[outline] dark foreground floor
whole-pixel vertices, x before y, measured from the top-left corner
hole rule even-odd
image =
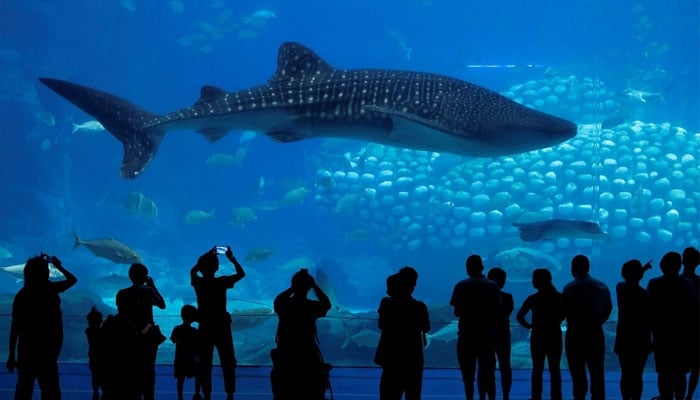
[[[330,374],[334,398],[340,400],[377,399],[378,382],[381,370],[377,368],[361,368],[335,367]],[[424,372],[423,399],[465,399],[459,369],[431,369]],[[238,400],[270,400],[269,367],[238,367],[238,392],[235,397]],[[86,364],[62,364],[60,368],[63,393],[63,400],[91,400],[89,371]],[[176,400],[175,380],[172,376],[172,366],[158,366],[156,400]],[[513,375],[513,387],[511,393],[512,399],[528,399],[530,387],[530,370],[514,370]],[[0,376],[0,400],[12,400],[16,375],[7,373],[3,367]],[[611,370],[606,377],[606,393],[608,399],[619,399],[619,373]],[[656,384],[656,375],[652,373],[645,373],[644,400],[657,395]],[[214,393],[212,397],[216,400],[225,398],[220,371],[217,367],[214,372]],[[563,371],[563,381],[564,399],[571,398],[571,382],[567,371]],[[192,391],[192,379],[185,383],[185,400],[191,399]],[[33,399],[39,400],[38,386]],[[545,398],[548,398],[547,391],[548,382],[545,382]],[[501,398],[499,385],[497,397]],[[700,399],[697,392],[694,399]]]

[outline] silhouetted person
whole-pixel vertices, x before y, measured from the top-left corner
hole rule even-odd
[[[277,382],[272,384],[277,390],[276,399],[291,400],[303,399],[308,400],[317,400],[324,399],[327,377],[324,371],[324,365],[318,342],[316,326],[316,320],[325,316],[331,307],[329,298],[316,283],[314,279],[306,269],[301,269],[291,278],[291,287],[278,294],[274,301],[274,307],[279,319],[276,338],[277,346],[273,360],[277,359],[276,374]],[[307,298],[307,294],[312,288],[318,300],[311,300]]]
[[[411,297],[417,282],[418,274],[412,267],[404,267],[396,274],[387,277],[387,296],[381,300],[378,312],[379,316],[378,323],[381,334],[375,356],[375,363],[383,367],[380,382],[380,400],[400,400],[405,393],[405,400],[420,400],[421,396],[424,356],[423,349],[425,344],[424,336],[430,329],[430,324],[427,306],[422,302]]]
[[[486,393],[489,388],[495,387],[495,341],[501,321],[501,302],[498,286],[482,274],[484,267],[480,256],[475,254],[468,257],[466,261],[466,267],[468,278],[459,282],[455,286],[451,297],[450,304],[454,309],[454,315],[459,318],[458,331],[457,356],[463,380],[467,400],[474,400],[474,376],[478,362],[478,385],[480,393]]]
[[[660,264],[662,276],[650,279],[647,289],[651,304],[651,325],[652,329],[655,365],[658,377],[657,382],[660,398],[664,400],[680,400],[684,398],[686,389],[686,373],[689,369],[691,357],[689,353],[691,348],[692,325],[697,319],[697,299],[693,285],[689,280],[680,276],[681,256],[678,252],[668,252],[662,258]]]
[[[691,355],[690,364],[690,375],[688,379],[688,387],[686,396],[686,400],[691,400],[697,388],[700,371],[700,335],[700,325],[699,314],[697,311],[695,314],[696,321],[690,326],[694,329],[691,332],[691,347],[689,353]],[[700,262],[700,254],[696,248],[692,247],[687,247],[683,253],[682,259],[683,269],[682,276],[691,281],[695,289],[696,295],[696,306],[700,304],[700,278],[695,271]]]
[[[507,276],[506,271],[498,267],[494,267],[487,273],[487,278],[491,280],[497,284],[501,301],[501,308],[498,332],[496,339],[496,355],[498,362],[501,379],[502,396],[503,400],[508,400],[512,384],[511,351],[511,341],[510,322],[509,318],[514,309],[514,301],[512,295],[502,290],[505,285]],[[489,389],[491,398],[495,398],[495,387]],[[484,397],[483,392],[480,397]]]
[[[652,350],[651,331],[651,320],[649,315],[651,311],[651,305],[647,291],[639,285],[645,270],[651,268],[650,264],[642,265],[639,260],[630,260],[623,264],[621,274],[624,280],[616,285],[618,313],[614,351],[618,356],[621,370],[620,387],[621,399],[626,400],[641,400],[643,389],[643,374],[647,359]]]
[[[131,343],[125,343],[131,347],[134,355],[133,364],[129,367],[131,374],[130,380],[133,385],[137,396],[142,396],[144,400],[153,400],[155,391],[155,365],[158,347],[165,339],[153,319],[153,306],[164,309],[166,305],[152,278],[148,274],[148,269],[144,264],[135,263],[130,266],[128,274],[132,283],[130,287],[119,290],[116,296],[116,303],[119,316],[121,320],[135,336],[131,336]]]
[[[197,309],[191,305],[184,305],[181,309],[182,324],[175,326],[172,331],[170,338],[175,345],[174,371],[174,375],[177,381],[177,388],[178,400],[183,400],[183,389],[185,379],[194,377],[195,392],[193,396],[193,400],[201,399],[200,391],[199,372],[199,350],[200,346],[197,329],[191,325],[197,320]]]
[[[603,325],[609,317],[612,310],[612,303],[609,289],[605,284],[589,275],[590,265],[589,259],[583,255],[576,255],[571,262],[571,273],[574,279],[562,290],[563,308],[567,323],[565,343],[565,350],[572,381],[574,400],[585,400],[588,389],[587,368],[590,375],[590,386],[591,400],[601,400],[605,398],[605,372],[604,368],[605,348],[605,341]]]
[[[61,394],[57,361],[62,347],[63,337],[63,325],[59,294],[67,290],[77,282],[77,278],[63,266],[59,259],[42,254],[42,256],[30,258],[25,264],[24,273],[24,285],[14,297],[9,338],[9,350],[6,368],[12,373],[16,367],[18,372],[14,400],[31,400],[33,393],[35,379],[39,383],[42,400],[61,400]],[[64,275],[65,280],[53,282],[49,280],[49,261]]]
[[[106,360],[104,359],[105,345],[102,329],[103,315],[93,306],[87,316],[87,320],[88,326],[85,330],[86,337],[88,344],[88,355],[89,367],[91,374],[92,400],[100,400],[100,388],[104,391],[105,365]]]
[[[226,248],[225,255],[235,268],[235,274],[214,277],[219,268],[219,262],[216,246],[213,249],[199,257],[197,264],[190,271],[191,284],[195,291],[198,305],[199,335],[201,343],[200,364],[200,382],[205,400],[211,399],[212,383],[213,355],[215,346],[218,352],[224,383],[224,389],[227,394],[227,400],[232,400],[236,389],[236,361],[231,326],[231,315],[226,308],[226,296],[227,290],[232,289],[236,283],[245,277],[245,273],[241,265],[234,256],[230,247]]]
[[[537,292],[528,296],[516,315],[517,321],[524,327],[530,330],[530,345],[532,361],[531,382],[531,400],[542,400],[543,386],[543,373],[546,358],[550,377],[550,399],[555,400],[562,400],[562,384],[560,364],[563,346],[561,328],[561,323],[564,319],[562,304],[562,296],[552,283],[552,276],[549,270],[542,268],[533,270],[532,283]],[[531,322],[527,321],[525,317],[531,311]]]

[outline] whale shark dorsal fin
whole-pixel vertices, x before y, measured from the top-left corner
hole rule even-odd
[[[301,44],[292,42],[286,42],[279,47],[277,69],[275,73],[268,81],[269,83],[297,78],[305,76],[319,75],[330,72],[335,69],[310,49]]]
[[[207,85],[202,86],[199,99],[195,102],[195,106],[196,105],[202,104],[216,99],[225,95],[226,91],[218,87]]]

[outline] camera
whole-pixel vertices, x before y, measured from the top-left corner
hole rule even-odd
[[[216,251],[216,254],[222,255],[220,254],[225,254],[227,250],[227,246],[217,246],[215,247]]]
[[[53,264],[55,260],[55,257],[53,256],[48,255],[48,254],[43,253],[42,252],[41,257],[45,259],[48,263]]]

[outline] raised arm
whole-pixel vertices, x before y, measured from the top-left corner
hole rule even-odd
[[[325,314],[331,308],[331,304],[330,300],[323,290],[319,287],[313,278],[312,279],[311,288],[312,288],[316,296],[320,302]]]
[[[153,279],[149,276],[146,281],[146,285],[151,288],[154,294],[154,305],[155,305],[160,309],[165,309],[166,305],[164,299],[159,291],[155,285]]]
[[[225,254],[226,256],[229,260],[234,266],[236,272],[234,276],[234,283],[239,281],[245,277],[245,272],[243,268],[233,254],[232,250],[231,249],[229,245]]]
[[[74,275],[63,266],[61,261],[57,257],[53,257],[52,264],[53,262],[54,267],[58,270],[64,275],[66,279],[61,281],[54,282],[53,285],[57,292],[61,293],[67,290],[76,284],[78,280],[76,276]]]

